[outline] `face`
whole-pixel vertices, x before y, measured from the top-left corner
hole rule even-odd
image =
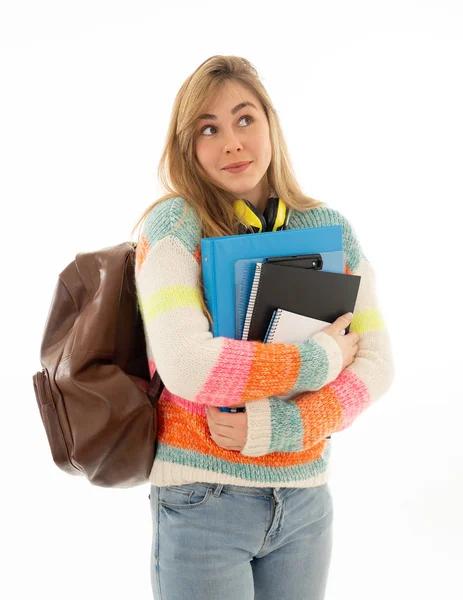
[[[269,190],[267,180],[267,171],[271,158],[271,145],[268,121],[262,106],[257,97],[241,84],[234,82],[226,82],[220,93],[212,100],[207,110],[208,116],[199,120],[196,126],[195,149],[196,156],[200,164],[216,185],[233,193],[238,198],[247,199],[257,207],[263,209],[269,196]],[[241,171],[235,172],[223,168],[232,163],[241,162],[250,161],[249,167]],[[237,106],[245,102],[251,102],[254,106]]]

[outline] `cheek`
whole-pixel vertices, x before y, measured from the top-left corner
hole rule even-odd
[[[195,151],[196,155],[198,161],[204,169],[208,169],[213,161],[213,152],[211,152],[211,147],[204,145],[200,143],[197,143]]]
[[[255,153],[259,158],[259,163],[262,168],[267,168],[271,160],[271,145],[267,140],[263,139],[255,149]]]
[[[262,130],[259,134],[256,139],[256,144],[258,147],[262,156],[268,159],[271,155],[271,144],[269,136],[269,130]]]

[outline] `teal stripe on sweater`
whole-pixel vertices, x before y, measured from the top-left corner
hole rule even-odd
[[[248,464],[238,464],[193,451],[176,448],[158,442],[156,453],[157,459],[173,463],[211,471],[240,478],[252,482],[265,484],[272,481],[279,481],[283,482],[304,480],[319,475],[327,470],[331,451],[330,441],[326,444],[324,452],[320,458],[305,464],[280,467],[259,466]]]
[[[272,432],[269,453],[277,451],[286,452],[298,452],[303,450],[303,444],[304,424],[298,407],[296,402],[286,402],[282,400],[270,398],[269,401],[271,412],[271,430]]]
[[[327,206],[321,206],[308,211],[292,211],[289,219],[288,226],[291,229],[298,229],[306,227],[317,227],[337,225],[342,225],[343,231],[343,248],[345,259],[350,270],[354,271],[358,266],[362,257],[367,259],[363,252],[355,232],[352,226],[344,215],[337,210]]]
[[[291,391],[295,393],[307,390],[307,383],[313,389],[318,389],[322,387],[328,375],[329,363],[325,349],[311,339],[309,343],[305,342],[296,344],[299,350],[301,362],[298,379],[294,387]],[[317,365],[316,371],[313,365]]]
[[[201,239],[201,234],[199,220],[195,212],[188,204],[183,197],[177,197],[168,199],[154,206],[152,210],[149,212],[143,225],[143,231],[151,247],[158,241],[170,234],[174,236],[181,241],[186,248],[193,254],[197,246]],[[184,211],[187,211],[182,224],[178,226],[178,224],[184,215]]]

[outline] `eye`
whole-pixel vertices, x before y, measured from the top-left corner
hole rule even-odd
[[[206,136],[207,137],[211,137],[212,133],[211,135],[207,134],[203,134],[205,130],[210,128],[214,129],[218,129],[213,125],[205,125],[200,131],[201,134]],[[244,119],[249,119],[250,121],[249,125],[250,124],[256,119],[250,115],[242,115],[244,116],[240,117],[239,122]]]

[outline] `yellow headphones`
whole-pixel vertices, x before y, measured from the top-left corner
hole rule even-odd
[[[234,202],[235,213],[237,217],[247,229],[246,233],[257,233],[269,231],[279,231],[287,228],[287,217],[288,213],[287,208],[283,201],[276,197],[269,198],[265,209],[263,213],[254,206],[247,200],[239,199]]]

